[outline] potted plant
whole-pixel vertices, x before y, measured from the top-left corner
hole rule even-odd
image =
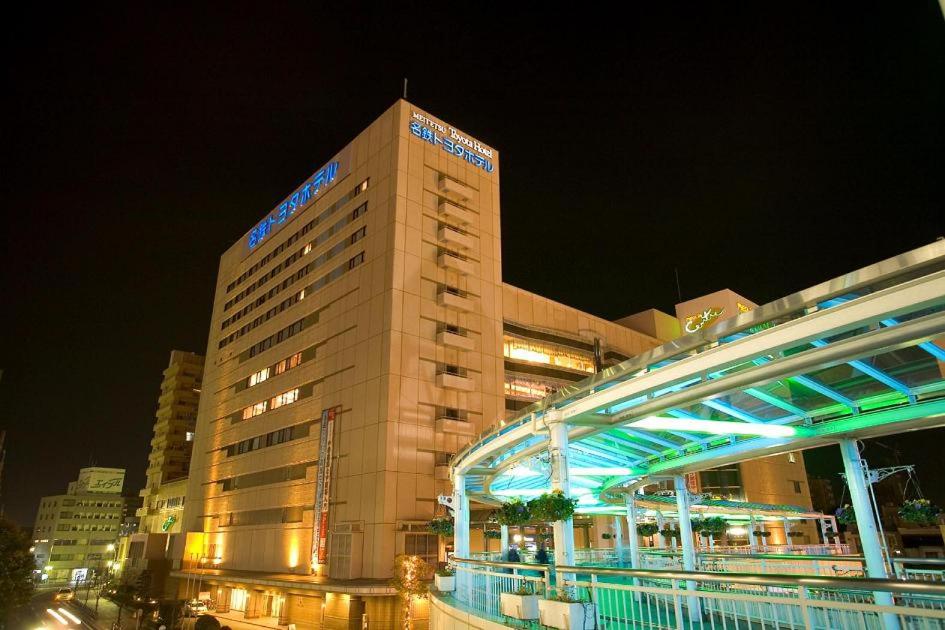
[[[653,523],[642,523],[635,526],[638,535],[645,537],[651,536],[655,534],[659,531],[659,527]]]
[[[528,582],[523,582],[516,591],[509,593],[504,592],[500,593],[500,613],[505,616],[523,620],[533,620],[539,618],[539,600],[538,596],[534,594]]]
[[[913,500],[905,500],[898,512],[899,516],[904,522],[926,527],[938,525],[939,516],[942,511],[939,507],[932,504],[927,499],[917,499]]]
[[[434,577],[435,588],[441,592],[451,592],[455,591],[455,570],[451,567],[448,566],[444,568],[436,570]]]
[[[510,501],[503,503],[500,507],[496,516],[497,520],[501,525],[512,526],[522,525],[528,523],[531,519],[531,515],[528,505],[518,499],[514,499]]]
[[[535,520],[549,522],[563,521],[569,519],[573,516],[577,503],[577,499],[566,497],[561,490],[554,490],[550,493],[545,493],[528,502],[527,507],[531,515]]]
[[[454,532],[454,527],[452,519],[448,517],[440,516],[439,517],[435,517],[429,522],[428,527],[429,531],[442,537],[452,537]]]
[[[540,599],[538,603],[539,619],[542,625],[560,630],[584,630],[587,621],[595,617],[594,604],[576,599],[566,590],[562,589],[553,597],[549,599]]]
[[[838,523],[846,525],[851,525],[856,523],[856,518],[854,510],[848,503],[843,506],[838,508],[835,512],[836,519]]]

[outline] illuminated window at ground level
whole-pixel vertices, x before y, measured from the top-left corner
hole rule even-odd
[[[565,383],[549,380],[544,380],[533,377],[511,374],[506,374],[504,385],[504,393],[506,397],[512,397],[536,400],[543,398],[558,391]]]
[[[515,359],[551,365],[591,373],[595,372],[594,360],[592,352],[584,352],[549,342],[524,339],[505,334],[503,351],[506,358]]]

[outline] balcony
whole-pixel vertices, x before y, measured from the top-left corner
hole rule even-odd
[[[441,194],[461,200],[468,200],[472,198],[475,191],[471,188],[457,181],[441,175],[438,183],[438,187]]]
[[[436,374],[436,384],[438,387],[462,391],[472,391],[476,388],[473,380],[467,376],[445,372]]]
[[[477,237],[471,235],[463,232],[451,226],[445,225],[440,227],[438,233],[438,237],[441,241],[456,247],[468,250],[472,250],[476,248],[477,244]]]
[[[456,271],[464,275],[475,275],[475,263],[471,261],[450,253],[443,253],[438,256],[438,264],[440,267]]]
[[[470,312],[475,310],[475,302],[467,296],[452,292],[448,290],[444,290],[437,294],[437,303],[438,305],[464,312]]]
[[[474,344],[473,340],[466,336],[445,330],[438,333],[436,337],[436,343],[449,347],[472,351],[474,348]]]
[[[467,421],[454,418],[442,417],[435,420],[435,431],[439,433],[445,433],[458,435],[471,436],[475,435],[476,431],[475,426],[471,423]]]
[[[475,218],[474,213],[469,210],[460,207],[445,201],[444,201],[439,204],[439,212],[443,215],[464,224],[470,224],[474,222]]]

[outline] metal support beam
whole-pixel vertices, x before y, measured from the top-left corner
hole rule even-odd
[[[508,561],[509,541],[509,530],[508,525],[500,525],[500,552],[501,550],[500,560],[504,562]]]
[[[454,554],[461,558],[469,558],[470,546],[470,524],[469,501],[466,492],[466,479],[464,474],[453,473],[453,504],[454,526]],[[471,582],[468,582],[468,576],[459,571],[457,589],[466,591],[467,601],[471,601]]]
[[[623,562],[623,536],[622,519],[618,516],[613,517],[614,537],[614,546],[616,554],[618,566]]]
[[[839,443],[848,487],[855,516],[862,549],[865,560],[867,576],[876,579],[889,579],[889,575],[883,553],[882,544],[876,522],[865,475],[864,466],[855,441],[851,439],[843,439]],[[874,592],[875,604],[886,606],[894,606],[894,600],[889,592]],[[885,625],[888,630],[895,630],[899,628],[898,619],[893,615],[884,614]]]
[[[637,532],[636,513],[636,509],[634,493],[628,493],[626,496],[626,516],[628,527],[628,537],[630,553],[630,568],[635,569],[641,568],[640,563],[639,536]]]
[[[682,547],[683,567],[685,571],[695,571],[695,553],[690,513],[690,498],[684,475],[676,475],[674,479],[674,487],[676,495],[677,509],[679,524],[680,540]],[[687,603],[689,611],[689,617],[691,621],[698,621],[701,617],[700,605],[697,597],[687,597]],[[687,581],[687,589],[693,590],[697,589],[694,581]]]
[[[562,492],[566,497],[570,497],[570,487],[568,463],[568,425],[560,419],[560,413],[558,417],[553,419],[546,416],[549,425],[550,443],[551,488]],[[564,521],[553,522],[554,550],[555,564],[561,566],[574,566],[574,541],[573,522],[570,518]],[[573,574],[561,576],[565,579],[574,579]]]

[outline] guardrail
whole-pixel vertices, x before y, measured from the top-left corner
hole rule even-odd
[[[910,580],[940,582],[945,582],[945,558],[909,558],[897,557],[892,559],[896,575],[901,579]]]
[[[808,629],[859,628],[869,629],[900,628],[938,630],[945,627],[945,585],[916,582],[851,578],[808,578],[795,576],[615,569],[557,566],[561,586],[572,589],[578,598],[593,602],[597,628],[618,627],[638,627],[676,629],[714,627],[754,628],[759,627],[799,627]],[[876,592],[893,593],[894,606],[885,606],[875,603]]]
[[[554,593],[569,595],[578,602],[567,614],[587,615],[586,623],[569,626],[580,629],[615,630],[643,627],[653,630],[701,630],[705,628],[803,628],[811,630],[831,630],[835,628],[934,630],[945,628],[945,585],[931,582],[834,577],[738,573],[718,573],[574,566],[555,566],[454,559],[458,571],[455,598],[485,618],[503,620],[502,593],[532,593],[540,600],[549,600]],[[891,593],[893,605],[877,604],[877,593]]]

